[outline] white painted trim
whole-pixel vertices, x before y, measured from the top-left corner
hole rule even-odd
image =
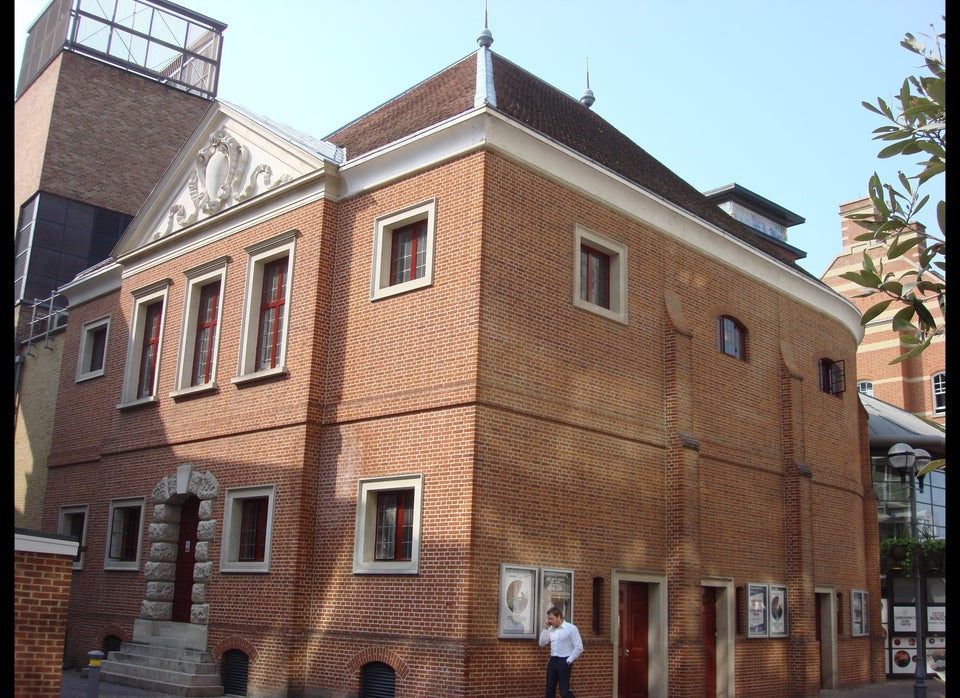
[[[76,556],[79,546],[79,542],[23,533],[15,533],[15,551],[22,552],[32,552],[67,556],[71,558]]]

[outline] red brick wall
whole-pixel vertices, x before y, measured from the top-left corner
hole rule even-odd
[[[106,376],[77,385],[68,369],[62,377],[46,522],[52,524],[61,505],[90,502],[88,554],[83,577],[75,582],[69,643],[79,653],[108,622],[129,629],[144,595],[142,573],[101,571],[110,497],[143,496],[184,462],[214,474],[221,488],[212,517],[222,522],[224,488],[276,484],[276,522],[269,575],[219,574],[220,528],[210,547],[210,646],[227,650],[238,636],[257,649],[248,684],[258,690],[356,692],[358,657],[384,654],[398,671],[398,696],[525,696],[541,692],[546,654],[534,641],[498,641],[496,615],[500,562],[575,570],[575,619],[589,648],[575,669],[575,690],[584,695],[609,695],[614,663],[609,599],[614,569],[668,575],[671,593],[688,600],[706,576],[746,582],[786,583],[798,617],[790,640],[735,640],[737,695],[817,695],[820,678],[795,658],[810,656],[815,641],[812,584],[871,589],[863,559],[868,520],[858,435],[862,416],[852,384],[840,397],[819,392],[815,362],[822,354],[856,363],[854,337],[836,321],[744,274],[495,155],[478,152],[343,201],[310,204],[124,280],[122,292],[71,311],[72,342],[83,320],[114,312]],[[228,381],[236,369],[247,245],[293,228],[299,230],[291,307],[288,377],[237,388]],[[352,562],[357,483],[365,477],[421,473],[425,487],[418,575],[353,575]],[[184,293],[183,269],[229,254],[217,392],[174,401],[172,391]],[[374,219],[428,199],[436,199],[435,283],[425,289],[369,301]],[[118,411],[132,291],[161,278],[171,278],[157,406]],[[572,306],[575,223],[629,246],[629,323],[624,325]],[[748,327],[748,362],[739,362],[716,352],[715,316],[730,312]],[[863,683],[870,640],[841,638],[841,684]],[[682,347],[672,347],[664,297],[675,293],[690,329]],[[599,636],[592,633],[592,578],[604,580]],[[677,662],[672,662],[671,686],[697,681]],[[801,375],[784,383],[784,344]],[[671,639],[682,657],[699,640],[684,635]],[[791,527],[799,516],[807,533],[794,552]],[[685,498],[671,499],[673,484],[683,485]],[[680,445],[681,430],[697,447]],[[695,614],[688,604],[670,614]]]
[[[14,695],[24,698],[59,697],[72,570],[72,557],[41,552],[19,550],[15,552],[14,625],[13,651],[14,655]]]

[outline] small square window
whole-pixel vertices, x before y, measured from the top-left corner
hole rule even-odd
[[[426,202],[377,219],[375,223],[374,251],[371,290],[371,301],[430,285],[432,281],[434,235],[435,200]]]
[[[836,361],[824,358],[818,361],[819,387],[820,391],[839,396],[845,392],[845,372],[844,361],[840,360]]]
[[[740,360],[746,360],[746,331],[742,324],[738,322],[735,318],[728,316],[721,316],[717,318],[717,326],[718,348],[720,352]]]
[[[122,570],[138,570],[141,542],[141,534],[143,526],[143,498],[136,499],[116,500],[111,502],[105,569]]]
[[[414,574],[418,573],[421,510],[422,504],[422,475],[413,475],[394,478],[366,480],[359,482],[356,522],[353,572],[360,574]]]
[[[234,382],[286,372],[286,355],[295,247],[297,231],[290,231],[247,248],[248,258],[247,280],[238,374]]]
[[[575,249],[574,278],[574,305],[622,323],[627,323],[627,282],[626,278],[627,260],[627,250],[624,245],[600,236],[577,224],[574,235]]]
[[[872,381],[868,380],[862,380],[857,382],[857,387],[858,393],[864,394],[873,398],[874,394],[874,385]]]
[[[167,279],[133,293],[135,298],[124,380],[122,406],[155,401],[159,374],[166,301],[170,280]]]
[[[222,572],[269,572],[272,529],[273,508],[275,491],[274,486],[229,489],[226,494],[224,517],[224,529],[220,568]]]
[[[82,569],[86,550],[86,528],[88,507],[84,505],[64,507],[60,510],[58,533],[71,536],[77,539],[79,545],[78,550],[73,562],[73,569]]]
[[[79,361],[77,371],[76,381],[78,382],[104,375],[109,333],[110,318],[106,317],[84,324],[81,330]]]

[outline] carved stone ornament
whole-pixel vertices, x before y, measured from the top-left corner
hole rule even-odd
[[[240,203],[258,194],[258,178],[262,177],[264,190],[269,190],[291,180],[291,175],[282,175],[274,183],[271,168],[265,164],[256,165],[250,172],[246,186],[241,190],[249,165],[249,150],[224,129],[219,129],[210,134],[206,144],[195,156],[192,170],[187,183],[187,192],[189,196],[189,212],[183,202],[169,207],[164,223],[151,236],[152,241],[168,235],[173,231],[192,224],[200,218],[213,215],[225,209],[232,203]]]

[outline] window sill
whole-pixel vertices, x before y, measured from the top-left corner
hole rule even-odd
[[[216,391],[218,387],[217,382],[213,382],[205,384],[173,391],[169,393],[169,397],[175,400],[182,399]]]
[[[235,385],[240,385],[259,381],[280,376],[284,376],[288,373],[284,365],[271,369],[263,370],[258,372],[236,376],[231,379],[231,383]]]
[[[121,410],[125,410],[146,405],[158,405],[158,400],[156,396],[151,396],[149,397],[121,403],[117,405],[117,409]]]

